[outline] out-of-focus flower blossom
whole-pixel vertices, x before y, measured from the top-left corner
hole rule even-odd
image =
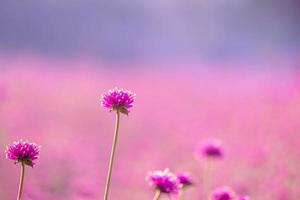
[[[129,110],[133,107],[133,103],[136,95],[133,93],[129,91],[121,89],[114,88],[114,89],[109,90],[106,94],[102,95],[102,98],[101,103],[103,107],[110,109],[110,111],[111,111],[115,110],[127,115],[131,111]]]
[[[184,173],[180,172],[181,173],[177,173],[176,176],[178,180],[182,185],[184,187],[192,185],[193,183],[188,173]]]
[[[38,144],[28,142],[26,141],[18,140],[20,141],[15,142],[11,145],[6,147],[6,158],[15,161],[15,163],[21,162],[32,167],[36,164],[32,161],[34,161],[37,159],[40,151],[40,146],[36,145]]]
[[[240,196],[236,199],[239,200],[250,200],[250,197],[248,196]]]
[[[224,186],[219,188],[218,188],[214,191],[213,192],[211,195],[211,196],[210,200],[233,200],[235,198],[235,194],[233,190],[230,188],[226,186]]]
[[[169,193],[177,194],[181,185],[179,181],[175,175],[168,170],[170,169],[166,169],[163,171],[157,171],[149,172],[147,178],[146,176],[146,180],[150,183],[149,184],[162,193],[166,193],[171,194]]]
[[[221,141],[217,139],[213,139],[213,140],[206,141],[203,143],[198,147],[197,148],[195,153],[198,158],[206,157],[209,158],[222,158],[223,156],[224,155]]]

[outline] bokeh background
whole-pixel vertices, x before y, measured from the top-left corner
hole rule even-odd
[[[121,199],[141,200],[152,199],[153,193],[145,181],[147,171],[168,168],[175,172],[189,171],[196,185],[186,191],[186,199],[201,199],[201,182],[203,162],[195,159],[194,152],[197,145],[208,138],[218,138],[223,141],[225,157],[213,163],[212,188],[224,185],[230,186],[239,194],[246,194],[257,200],[298,200],[300,196],[299,186],[300,182],[300,45],[299,0],[212,0],[147,0],[143,1],[67,0],[30,0],[26,1],[0,0],[0,149],[0,200],[15,200],[20,167],[5,159],[5,146],[20,138],[42,144],[41,156],[35,169],[27,168],[23,200],[93,200],[102,198],[110,149],[113,134],[114,114],[100,107],[100,95],[109,89],[118,86],[134,91],[137,95],[135,106],[129,116],[122,116],[120,137],[114,169],[110,196],[112,200]]]

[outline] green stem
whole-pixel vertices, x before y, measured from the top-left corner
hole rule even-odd
[[[105,191],[104,196],[104,200],[106,200],[108,199],[108,195],[110,187],[111,177],[112,173],[113,163],[114,160],[116,147],[117,143],[119,128],[120,117],[120,113],[117,109],[116,113],[115,130],[114,134],[112,147],[111,152],[109,163],[107,177]]]
[[[21,200],[22,193],[24,180],[25,169],[25,165],[23,161],[21,163],[21,170],[20,177],[19,186],[17,200]]]
[[[161,193],[159,189],[157,189],[154,197],[153,200],[159,200],[159,199],[161,195]]]

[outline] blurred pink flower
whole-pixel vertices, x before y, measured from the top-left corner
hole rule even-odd
[[[222,158],[223,156],[224,155],[221,141],[217,139],[211,139],[213,140],[208,140],[204,142],[199,146],[197,148],[195,153],[196,155],[196,157],[200,158],[204,157],[211,158]]]
[[[182,185],[183,187],[192,185],[193,183],[188,173],[180,172],[181,173],[177,173],[176,176],[178,180]]]
[[[226,186],[224,186],[219,188],[218,188],[214,191],[213,192],[211,195],[211,196],[210,200],[233,200],[235,198],[235,194],[233,190],[230,188]]]
[[[236,199],[239,200],[250,200],[250,197],[246,196],[240,196]]]
[[[171,194],[169,193],[177,194],[181,185],[179,181],[175,175],[168,170],[170,169],[166,169],[163,171],[157,171],[149,172],[147,177],[146,178],[146,179],[149,183],[151,186],[155,186],[153,187],[158,190],[162,193],[166,193]]]

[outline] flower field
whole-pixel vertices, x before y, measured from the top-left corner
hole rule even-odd
[[[141,200],[152,199],[155,192],[145,179],[149,171],[169,169],[174,173],[188,172],[193,184],[183,191],[185,200],[202,200],[205,193],[211,193],[217,188],[225,186],[232,188],[237,196],[246,195],[255,200],[296,200],[300,198],[300,148],[300,71],[296,69],[298,61],[292,63],[290,68],[283,68],[280,63],[264,62],[255,63],[256,68],[250,69],[248,64],[238,62],[227,64],[197,63],[198,62],[157,64],[138,64],[122,66],[114,63],[109,70],[106,63],[81,61],[67,62],[28,58],[8,59],[1,58],[0,81],[0,171],[0,200],[14,200],[17,194],[20,169],[18,164],[5,158],[6,146],[20,139],[36,142],[41,148],[39,157],[33,168],[26,166],[23,200],[94,200],[103,198],[109,157],[113,137],[115,114],[101,106],[101,95],[115,86],[133,91],[137,95],[128,117],[125,113],[120,116],[119,140],[117,145],[109,196],[111,200]],[[205,172],[205,158],[199,157],[197,149],[203,142],[212,139],[218,139],[222,144],[222,158],[210,160],[209,176]],[[172,195],[162,194],[159,199],[178,199],[183,197],[177,194]]]

